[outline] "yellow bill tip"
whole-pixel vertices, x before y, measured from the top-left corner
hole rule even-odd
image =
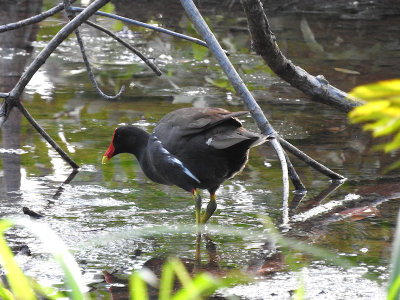
[[[106,164],[110,159],[105,155],[104,155],[102,159],[102,164]]]

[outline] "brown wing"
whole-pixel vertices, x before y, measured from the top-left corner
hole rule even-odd
[[[181,141],[185,136],[199,134],[223,123],[230,123],[230,127],[241,127],[241,122],[236,117],[244,115],[248,113],[248,111],[232,112],[219,108],[183,108],[174,111],[164,116],[155,128],[154,131],[155,136],[161,141],[166,148],[173,148],[177,141]]]

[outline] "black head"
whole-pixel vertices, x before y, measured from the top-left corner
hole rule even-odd
[[[109,147],[103,157],[102,163],[105,163],[114,156],[121,153],[130,153],[136,155],[140,154],[139,152],[146,147],[149,134],[143,130],[134,126],[123,126],[116,129],[115,130]]]

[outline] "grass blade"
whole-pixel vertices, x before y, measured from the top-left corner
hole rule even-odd
[[[13,221],[15,225],[19,225],[26,228],[38,237],[62,268],[64,273],[64,279],[67,285],[71,290],[70,298],[76,300],[81,300],[88,299],[84,293],[85,286],[79,267],[74,258],[63,241],[45,224],[32,221],[28,219],[17,219]]]
[[[172,266],[170,261],[169,261],[164,264],[161,275],[160,281],[159,300],[169,300],[171,296],[172,291],[174,282],[174,270]]]
[[[131,276],[129,282],[130,299],[133,300],[146,300],[148,299],[147,286],[146,282],[143,279],[140,273],[140,271],[135,271]]]
[[[11,250],[8,246],[3,234],[5,230],[6,230],[13,225],[13,222],[8,220],[2,220],[0,223],[0,263],[4,268],[7,274],[7,278],[12,292],[16,299],[27,300],[32,300],[36,299],[34,292],[31,287],[28,280],[25,276],[15,260]],[[4,288],[2,293],[7,294],[6,290]]]

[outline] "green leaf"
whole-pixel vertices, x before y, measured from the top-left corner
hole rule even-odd
[[[30,285],[28,280],[25,276],[15,260],[11,250],[8,246],[3,234],[5,230],[9,228],[13,223],[8,220],[2,220],[0,223],[0,263],[5,270],[7,275],[7,279],[10,285],[12,293],[16,299],[21,299],[25,300],[36,299],[36,297]],[[3,293],[7,294],[4,288]]]
[[[398,97],[400,94],[400,79],[394,79],[392,80],[387,80],[360,86],[357,87],[350,91],[349,95],[363,100],[369,101],[388,98],[394,97]]]
[[[0,299],[5,300],[14,300],[14,298],[11,292],[3,286],[2,282],[0,280]]]
[[[380,101],[376,101],[370,102],[364,105],[354,108],[349,114],[350,118],[354,118],[355,117],[368,115],[372,113],[379,112],[383,109],[390,106],[390,101],[386,100],[382,100]]]
[[[385,143],[384,151],[388,153],[389,152],[396,150],[400,148],[400,132],[398,132],[395,136],[392,141],[386,144]]]
[[[207,292],[207,294],[212,294],[216,289],[220,287],[219,281],[217,279],[206,273],[198,273],[195,277],[191,282],[185,285],[182,289],[178,291],[172,299],[175,300],[198,299],[202,296]]]
[[[172,266],[170,261],[169,261],[164,264],[161,275],[160,281],[159,300],[169,300],[172,292],[174,281],[174,270]]]
[[[303,280],[301,276],[300,275],[299,282],[299,287],[296,289],[292,299],[295,300],[303,300],[305,296],[305,290]]]
[[[387,117],[379,120],[377,122],[368,124],[364,126],[364,130],[369,130],[373,131],[373,136],[376,137],[382,136],[390,134],[394,132],[399,128],[400,128],[400,119],[390,118],[392,117]]]
[[[131,276],[129,282],[130,299],[133,300],[146,300],[148,299],[147,286],[141,275],[139,271],[135,271]]]
[[[398,132],[400,128],[400,79],[396,79],[392,80],[382,81],[379,82],[357,87],[355,88],[349,93],[350,97],[355,97],[369,102],[352,110],[349,114],[351,123],[370,122],[362,127],[363,129],[372,131],[374,137],[378,137],[390,135],[396,135],[393,140],[385,144],[376,145],[372,148],[387,152],[391,152],[400,148],[400,141],[398,136]]]
[[[79,267],[74,258],[68,250],[67,246],[65,244],[46,224],[32,221],[28,219],[16,219],[13,224],[22,226],[26,228],[39,238],[58,263],[61,265],[64,273],[64,279],[67,285],[71,290],[70,297],[75,300],[83,300],[87,298],[83,291],[85,287],[83,279],[81,275]]]
[[[67,298],[68,297],[61,292],[60,292],[50,287],[44,286],[40,284],[34,280],[32,280],[31,283],[31,285],[35,291],[39,294],[44,296],[45,298],[46,299],[55,300],[63,298]]]

